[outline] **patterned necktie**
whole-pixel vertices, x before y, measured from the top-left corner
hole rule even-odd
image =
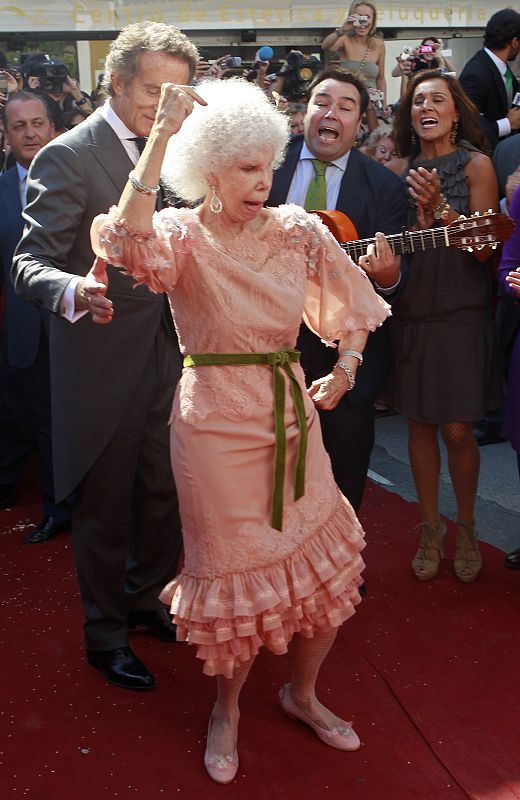
[[[304,208],[309,211],[316,210],[325,210],[327,207],[327,185],[325,175],[327,169],[331,163],[321,161],[317,159],[312,159],[312,163],[314,168],[315,173],[308,187],[305,199]]]
[[[133,141],[136,145],[138,150],[139,155],[141,155],[143,151],[147,141],[147,138],[143,137],[136,137],[129,139],[129,141]]]
[[[508,106],[510,106],[512,102],[513,88],[513,74],[508,64],[506,70],[504,77],[505,81]]]

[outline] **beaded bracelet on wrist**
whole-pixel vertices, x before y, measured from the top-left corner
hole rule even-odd
[[[150,195],[156,195],[161,187],[158,185],[155,187],[150,187],[142,183],[136,175],[134,171],[131,171],[129,175],[129,179],[132,186],[135,190],[143,194]]]
[[[349,383],[348,391],[353,390],[356,382],[354,375],[351,369],[347,363],[339,359],[335,366],[343,370],[346,376]]]

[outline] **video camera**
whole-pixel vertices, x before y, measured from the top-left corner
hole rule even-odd
[[[51,94],[57,94],[63,92],[63,84],[67,77],[68,73],[68,68],[64,63],[58,60],[52,60],[41,54],[35,55],[27,55],[21,63],[20,68],[22,74],[24,78],[24,85],[27,85],[27,77],[37,77],[40,82],[40,89],[45,92]]]
[[[289,101],[296,101],[305,96],[311,82],[316,74],[321,70],[322,66],[321,62],[316,56],[306,56],[301,51],[291,50],[286,57],[286,67],[277,74],[284,79],[283,94]]]

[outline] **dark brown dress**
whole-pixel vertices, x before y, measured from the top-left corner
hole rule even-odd
[[[481,263],[470,253],[452,247],[410,255],[408,276],[399,296],[392,306],[393,316],[388,322],[391,332],[392,368],[384,399],[386,404],[410,418],[427,423],[473,422],[482,418],[486,411],[500,406],[502,399],[492,314],[491,262]],[[469,214],[469,189],[464,167],[469,162],[471,146],[461,143],[456,151],[429,161],[416,160],[411,166],[438,170],[442,191],[453,208],[463,214]],[[415,224],[415,207],[410,203],[409,226]]]

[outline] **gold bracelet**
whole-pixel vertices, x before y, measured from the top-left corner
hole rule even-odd
[[[132,186],[135,190],[141,193],[148,195],[157,195],[160,188],[159,184],[154,188],[148,186],[142,183],[136,176],[134,171],[129,172],[129,179]]]
[[[441,198],[438,204],[432,209],[433,215],[436,220],[444,220],[448,217],[448,213],[451,207],[446,198],[442,193]]]

